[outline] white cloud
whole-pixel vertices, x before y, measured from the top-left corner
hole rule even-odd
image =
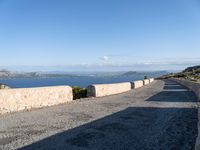
[[[104,56],[97,58],[100,60],[97,62],[93,63],[81,62],[83,63],[61,65],[49,66],[1,66],[0,64],[0,69],[4,69],[20,71],[20,70],[25,71],[77,71],[101,71],[99,70],[106,71],[121,71],[127,70],[125,71],[134,70],[182,70],[189,66],[200,65],[200,59],[199,57],[193,58],[188,57],[170,58],[153,58],[143,57],[143,58],[131,56],[129,57],[121,56],[123,57],[111,55],[104,55]],[[140,60],[136,59],[140,58]]]
[[[101,59],[101,60],[105,62],[106,62],[110,59],[109,56],[104,56],[99,58]]]

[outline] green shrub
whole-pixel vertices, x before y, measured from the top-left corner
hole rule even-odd
[[[79,87],[80,86],[75,86],[71,87],[73,88],[73,98],[74,100],[82,98],[86,98],[87,96],[87,89]]]
[[[9,89],[10,87],[5,84],[0,83],[0,89]]]
[[[198,69],[194,72],[199,73],[200,73],[200,69]]]
[[[186,77],[190,76],[191,73],[185,72],[182,72],[174,74],[174,76],[172,77],[179,78],[188,78]]]
[[[196,79],[200,79],[200,75],[194,75],[193,77]]]

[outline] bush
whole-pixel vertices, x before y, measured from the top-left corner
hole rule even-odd
[[[194,72],[199,73],[200,73],[200,69],[198,69]]]
[[[181,78],[186,78],[187,77],[186,73],[177,73],[177,75],[176,73],[174,77]]]
[[[82,98],[86,98],[87,96],[87,89],[79,87],[80,86],[75,86],[71,87],[73,88],[73,98],[74,100]]]
[[[9,89],[10,87],[4,84],[0,83],[0,89]]]

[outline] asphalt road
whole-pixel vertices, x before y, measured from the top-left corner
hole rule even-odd
[[[187,89],[173,82],[167,81],[162,81],[158,80],[149,85],[136,90],[121,94],[99,98],[91,98],[79,100],[68,104],[33,110],[28,112],[22,112],[0,116],[0,149],[8,149],[6,150],[17,149],[23,150],[46,149],[87,150],[189,150],[194,149],[195,141],[197,136],[198,106],[195,95]]]

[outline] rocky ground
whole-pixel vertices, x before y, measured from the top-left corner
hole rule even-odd
[[[184,70],[180,72],[174,73],[166,74],[158,78],[161,79],[176,78],[187,80],[191,81],[198,82],[200,83],[200,65],[197,66],[189,67]]]
[[[46,108],[33,110],[29,112],[22,112],[0,116],[0,149],[19,149],[23,150],[30,149],[56,149],[79,150],[160,150],[170,150],[174,149],[183,150],[189,150],[194,149],[195,141],[198,132],[197,127],[198,117],[197,119],[198,107],[195,95],[187,89],[175,83],[168,81],[164,81],[158,80],[149,85],[142,88],[121,94],[99,98],[92,98],[79,100],[68,104]]]

